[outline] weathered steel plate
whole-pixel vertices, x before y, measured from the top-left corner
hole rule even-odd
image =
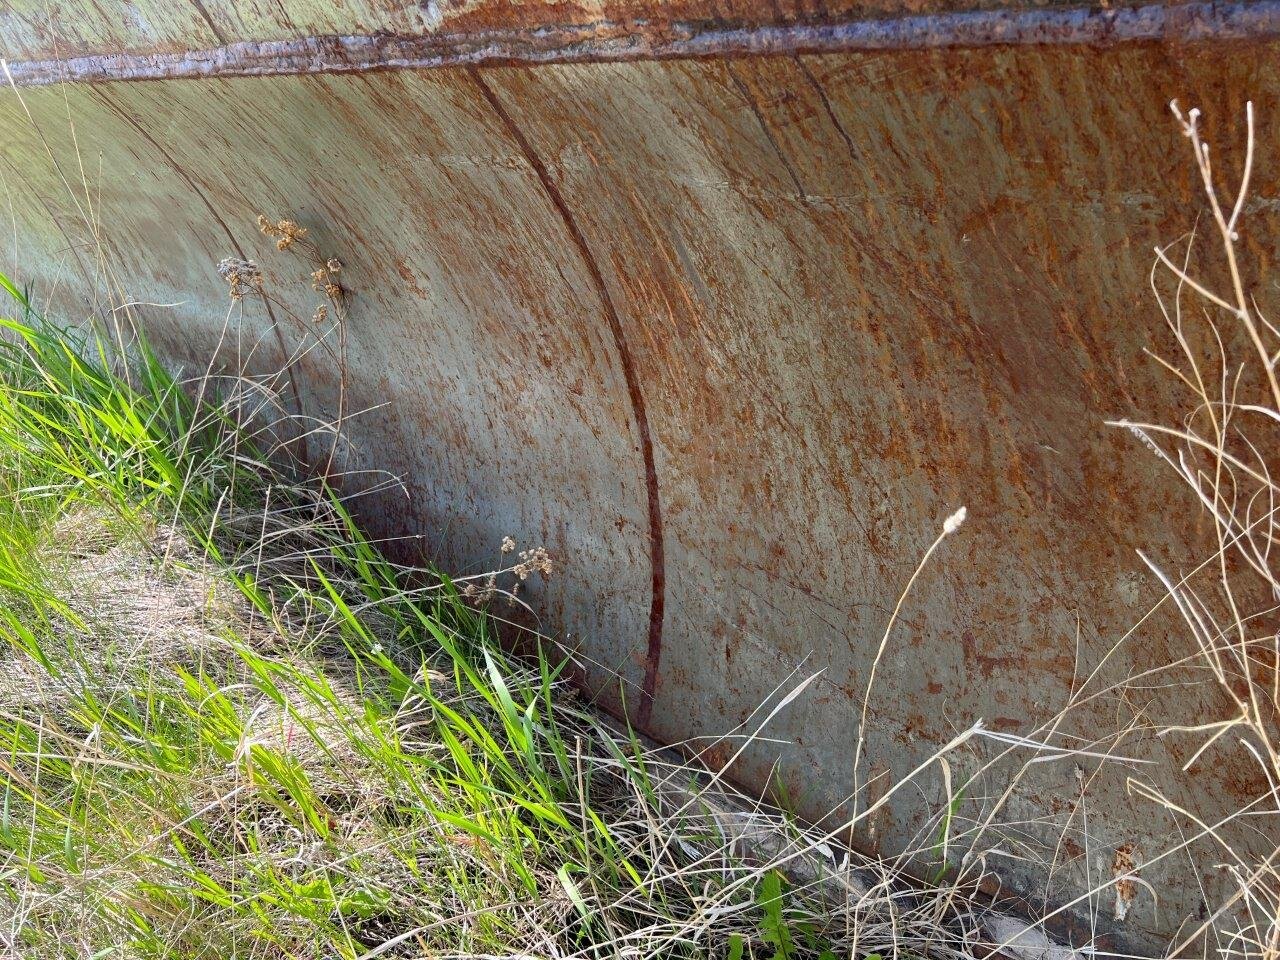
[[[464,43],[496,38],[516,43],[597,43],[629,36],[635,45],[728,30],[805,26],[851,26],[875,18],[890,26],[903,17],[974,13],[996,14],[986,23],[997,23],[1012,10],[1066,9],[1071,0],[1034,0],[1020,4],[999,0],[769,0],[543,0],[504,3],[499,0],[357,0],[336,4],[310,0],[216,0],[178,4],[156,0],[112,4],[89,0],[67,0],[53,8],[44,0],[10,0],[0,12],[0,34],[5,37],[5,54],[15,60],[63,59],[91,55],[187,53],[239,43],[276,43],[307,38],[367,36],[403,41],[413,37],[432,37]]]
[[[464,572],[492,565],[502,536],[546,545],[560,562],[557,577],[529,593],[545,627],[591,660],[585,683],[618,710],[617,673],[633,716],[666,742],[720,734],[746,718],[792,671],[824,673],[770,730],[781,741],[748,749],[733,776],[759,788],[775,776],[803,813],[820,818],[845,801],[867,672],[895,599],[944,518],[963,503],[971,513],[908,597],[871,699],[867,768],[893,781],[972,721],[1027,735],[1065,703],[1089,667],[1161,594],[1133,554],[1141,546],[1177,565],[1199,557],[1196,510],[1127,436],[1105,430],[1102,419],[1172,406],[1171,385],[1140,352],[1159,333],[1147,286],[1152,244],[1181,234],[1193,221],[1198,189],[1165,105],[1175,95],[1205,107],[1229,165],[1246,93],[1265,105],[1280,96],[1275,43],[1139,43],[1044,45],[372,72],[33,87],[2,96],[0,174],[14,227],[0,264],[73,312],[99,308],[107,291],[156,305],[136,308],[172,359],[201,362],[219,339],[228,307],[213,265],[224,256],[258,257],[273,288],[304,318],[315,304],[298,268],[255,231],[255,215],[292,216],[342,262],[355,295],[349,324],[352,409],[386,405],[351,424],[361,464],[402,475],[408,492],[371,498],[364,513],[383,533],[421,535],[422,553]],[[898,3],[776,9],[636,3],[593,10],[545,4],[351,4],[129,4],[130,11],[66,4],[50,29],[37,2],[6,8],[5,53],[16,60],[89,55],[99,75],[144,76],[147,58],[101,59],[122,51],[177,53],[235,42],[424,29],[401,18],[429,13],[458,35],[609,24],[731,21],[740,29],[903,12]],[[1038,863],[1013,859],[999,869],[1011,891],[1061,904],[1106,875],[1114,850],[1128,842],[1150,849],[1175,826],[1126,794],[1124,769],[1107,767],[1081,781],[1071,763],[1037,765],[1009,807]],[[1182,746],[1150,735],[1151,724],[1218,709],[1203,687],[1099,698],[1067,724],[1087,740],[1143,716],[1122,750],[1178,767]],[[1223,887],[1221,876],[1190,876],[1185,860],[1163,860],[1143,875],[1160,893],[1159,917],[1145,898],[1112,942],[1151,949]],[[929,778],[854,840],[887,853],[909,847],[943,784]],[[1108,661],[1104,684],[1190,651],[1177,627],[1158,617]],[[1249,252],[1268,265],[1277,253],[1275,137],[1262,142]],[[235,323],[265,369],[307,336],[299,323],[251,308]],[[1245,767],[1224,767],[1217,795],[1167,781],[1171,797],[1212,820],[1260,787]],[[313,352],[294,372],[303,408],[324,416],[336,409],[337,369]],[[1062,919],[1083,940],[1091,934],[1085,903]],[[1096,898],[1096,933],[1115,929],[1107,896]],[[13,64],[14,76],[47,81],[51,66]]]

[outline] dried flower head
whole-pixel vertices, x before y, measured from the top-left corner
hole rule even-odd
[[[326,262],[326,269],[331,273],[338,273],[342,268],[342,263],[336,258],[329,258]]]
[[[328,307],[322,304],[316,307],[315,311],[311,319],[313,323],[319,324],[325,322],[328,318]]]
[[[473,582],[468,582],[461,592],[463,597],[474,606],[480,607],[485,605],[499,592],[497,582],[497,574],[493,573],[486,578],[482,587]]]
[[[531,573],[538,572],[545,578],[551,575],[553,567],[550,555],[543,547],[537,547],[530,550],[519,552],[520,562],[512,567],[512,572],[522,581],[526,580]]]
[[[261,271],[256,261],[235,258],[225,258],[218,262],[217,272],[227,282],[230,296],[233,301],[240,301],[248,294],[261,291],[263,283]]]
[[[255,261],[228,257],[220,260],[217,266],[217,272],[223,278],[228,280],[233,276],[260,272],[259,268]]]
[[[277,242],[277,248],[283,250],[298,240],[304,238],[308,232],[306,228],[301,227],[291,220],[281,220],[276,224],[282,235]]]
[[[515,549],[515,541],[509,536],[504,536],[501,543],[501,549],[502,553],[509,553]]]
[[[264,216],[259,214],[257,221],[259,228],[265,235],[275,238],[277,249],[284,250],[307,236],[307,228],[299,226],[296,222],[288,219],[282,219],[273,223]]]
[[[944,522],[943,530],[945,535],[949,535],[959,529],[967,517],[967,507],[962,506],[947,518]]]

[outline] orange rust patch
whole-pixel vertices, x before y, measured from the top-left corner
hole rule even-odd
[[[404,259],[396,259],[395,264],[398,275],[403,279],[410,290],[415,296],[422,300],[428,299],[428,293],[419,285],[415,274]]]

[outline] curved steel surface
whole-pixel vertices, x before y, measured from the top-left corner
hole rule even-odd
[[[779,5],[725,11],[697,5],[659,6],[648,12],[636,5],[570,10],[538,4],[510,6],[475,3],[444,9],[427,2],[400,31],[307,33],[303,28],[260,23],[235,35],[251,37],[208,47],[195,46],[208,36],[185,22],[169,26],[187,39],[175,49],[171,40],[146,42],[154,30],[127,32],[108,43],[49,41],[46,32],[13,47],[28,56],[12,66],[11,79],[20,84],[356,72],[504,64],[538,64],[860,51],[941,49],[1034,44],[1103,46],[1142,41],[1174,43],[1252,41],[1280,36],[1280,3],[1275,0],[1199,0],[1119,6],[1081,7],[1054,0],[1022,6],[937,1],[907,15],[857,18],[860,9],[785,10]],[[11,16],[9,26],[16,38],[29,34],[21,17]],[[401,23],[395,16],[377,22]]]
[[[417,36],[444,38],[524,37],[529,42],[539,36],[558,41],[627,36],[637,43],[702,31],[730,28],[769,28],[800,25],[850,25],[876,20],[889,24],[908,16],[971,13],[1001,14],[1072,9],[1071,0],[1034,0],[1018,4],[1000,0],[769,0],[533,0],[512,3],[498,0],[356,0],[339,4],[315,0],[195,0],[189,3],[143,0],[115,4],[98,0],[66,0],[53,9],[43,0],[9,0],[0,12],[0,35],[5,38],[5,54],[15,60],[63,59],[88,55],[182,53],[243,43],[267,44],[311,37],[366,36],[404,39]],[[1162,12],[1166,5],[1152,4],[1144,9]]]
[[[844,809],[865,682],[891,607],[945,517],[964,503],[971,518],[928,567],[906,603],[871,696],[867,770],[883,790],[969,723],[1026,734],[1064,703],[1091,667],[1162,593],[1133,553],[1142,546],[1178,566],[1200,556],[1195,506],[1127,436],[1105,430],[1102,420],[1172,403],[1172,385],[1141,353],[1158,333],[1147,284],[1152,245],[1188,228],[1199,194],[1165,105],[1176,95],[1205,108],[1229,164],[1246,91],[1265,104],[1280,96],[1272,42],[1178,43],[1056,44],[625,62],[35,86],[5,93],[0,120],[0,172],[15,226],[0,263],[78,316],[113,288],[154,306],[138,308],[171,358],[199,363],[220,339],[227,305],[214,265],[225,255],[259,258],[274,289],[306,316],[314,305],[304,279],[254,228],[257,213],[294,217],[343,264],[355,296],[348,325],[353,409],[379,408],[351,423],[360,465],[397,472],[408,486],[363,505],[379,531],[421,536],[422,552],[456,570],[486,569],[504,535],[549,547],[561,572],[529,594],[544,626],[588,659],[584,683],[617,711],[619,674],[634,718],[664,742],[721,734],[746,718],[794,671],[823,673],[756,745],[737,764],[735,777],[759,788],[776,781],[809,817]],[[129,18],[107,4],[65,4],[52,31],[33,2],[8,5],[4,44],[20,78],[23,59],[214,48],[233,41],[408,30],[406,8],[454,29],[532,29],[649,17],[777,27],[805,17],[807,5],[617,3],[587,11],[550,4],[346,4],[342,17],[318,3],[131,3]],[[1045,763],[1031,769],[1008,811],[1022,825],[1000,870],[1007,891],[1060,904],[1078,895],[1125,844],[1148,849],[1177,826],[1127,794],[1124,768]],[[1204,717],[1219,706],[1204,686],[1096,699],[1058,732],[1087,738],[1141,716],[1123,751],[1178,768],[1188,747],[1150,734],[1153,722]],[[1121,926],[1105,896],[1094,906],[1105,943],[1151,949],[1228,882],[1166,859],[1142,874],[1160,895],[1159,918],[1145,897]],[[942,780],[927,778],[854,837],[863,848],[893,852],[917,842],[923,808],[942,799]],[[1110,659],[1097,682],[1117,681],[1191,649],[1173,622],[1157,616]],[[1279,160],[1273,137],[1262,143],[1251,253],[1274,261]],[[1245,766],[1225,766],[1217,795],[1167,782],[1172,798],[1210,820],[1261,788]],[[292,322],[246,309],[240,333],[267,369],[308,335]],[[335,412],[338,372],[314,353],[293,368],[302,406],[321,416]],[[830,4],[823,23],[874,13],[953,13],[960,4]],[[1062,915],[1067,932],[1090,936],[1087,904]],[[954,757],[957,778],[978,759]]]

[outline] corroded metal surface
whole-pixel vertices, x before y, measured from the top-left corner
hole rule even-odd
[[[1046,0],[1017,4],[994,0],[740,0],[528,0],[352,0],[338,4],[319,0],[195,0],[189,3],[149,0],[115,3],[98,0],[68,0],[52,5],[43,0],[9,0],[0,11],[0,31],[9,57],[27,60],[124,53],[182,53],[240,42],[265,42],[329,36],[481,38],[486,35],[546,37],[630,35],[638,42],[691,29],[736,26],[751,28],[795,24],[846,24],[863,20],[909,15],[1002,10],[1013,7],[1049,9],[1070,6],[1068,0]]]
[[[353,409],[379,408],[350,425],[362,465],[397,472],[408,490],[367,500],[363,512],[383,533],[421,535],[424,553],[458,571],[486,569],[504,535],[549,547],[561,572],[530,595],[547,630],[583,651],[587,685],[615,710],[625,702],[649,732],[668,742],[719,734],[743,720],[794,670],[823,674],[770,730],[779,741],[749,748],[733,775],[758,787],[775,778],[804,813],[819,818],[845,801],[866,675],[894,600],[946,515],[967,503],[971,518],[919,581],[885,656],[871,703],[867,766],[889,783],[980,716],[995,730],[1027,733],[1065,702],[1086,671],[1161,593],[1133,556],[1143,546],[1176,565],[1197,557],[1198,530],[1165,518],[1194,506],[1102,419],[1169,403],[1171,385],[1140,353],[1156,334],[1146,283],[1151,247],[1188,227],[1198,189],[1164,108],[1173,95],[1197,102],[1215,119],[1242,115],[1241,90],[1267,104],[1280,94],[1273,44],[1235,44],[1228,59],[1212,46],[1137,42],[1105,48],[1036,46],[242,78],[46,87],[5,94],[0,119],[0,188],[15,223],[0,264],[73,313],[93,309],[107,287],[156,306],[137,308],[171,358],[200,363],[223,333],[226,291],[213,270],[221,256],[257,257],[279,295],[305,317],[314,304],[297,264],[275,255],[253,225],[257,213],[296,217],[343,268],[355,296],[348,326]],[[1141,846],[1175,827],[1127,795],[1123,769],[1038,764],[1007,811],[1025,827],[1008,848],[1035,858],[1000,866],[1008,888],[1034,900],[1069,901],[1125,843]],[[136,23],[68,6],[58,36],[74,51],[184,48],[295,35],[250,4],[145,9]],[[1225,882],[1167,860],[1143,874],[1161,895],[1159,918],[1143,900],[1114,942],[1153,947]],[[1201,687],[1098,698],[1060,732],[1088,738],[1132,719],[1197,719],[1215,706]],[[866,848],[894,851],[915,845],[924,806],[940,801],[942,783],[927,779],[854,839]],[[268,369],[309,335],[286,317],[248,309],[230,341]],[[1158,617],[1108,662],[1103,684],[1189,652],[1177,630]],[[1263,143],[1250,251],[1266,265],[1277,256],[1275,139]],[[1215,796],[1167,783],[1173,798],[1210,820],[1259,788],[1245,768],[1227,766]],[[338,371],[316,351],[292,370],[302,406],[321,416],[335,412]],[[342,24],[313,23],[286,2],[301,35],[397,28],[395,7],[348,7]],[[1179,766],[1182,748],[1140,726],[1122,745],[1127,754]],[[558,5],[504,5],[505,17],[577,24]],[[52,40],[34,27],[11,42],[10,56],[49,56]],[[443,7],[451,26],[498,9],[475,4]],[[1096,927],[1111,931],[1109,899],[1100,897]],[[1221,128],[1225,169],[1238,130]]]
[[[557,7],[498,7],[495,26],[469,15],[455,29],[428,28],[420,22],[415,32],[270,36],[266,39],[240,40],[205,49],[189,46],[173,51],[133,50],[128,39],[78,55],[27,59],[13,66],[12,77],[19,84],[241,76],[366,72],[375,70],[479,65],[614,62],[654,59],[859,51],[914,50],[1023,44],[1109,44],[1156,40],[1171,42],[1255,40],[1280,35],[1280,1],[1254,0],[1232,3],[1199,0],[1174,4],[1151,3],[1130,7],[1083,7],[1051,4],[1046,7],[953,9],[950,3],[935,3],[936,11],[908,16],[850,20],[825,11],[819,16],[775,11],[767,21],[746,17],[710,16],[711,11],[690,9],[704,18],[675,20],[667,9],[663,18],[629,16],[550,24],[511,13],[529,9],[544,13]],[[198,43],[201,31],[188,31],[188,44]],[[57,53],[58,47],[35,46],[35,52]]]

